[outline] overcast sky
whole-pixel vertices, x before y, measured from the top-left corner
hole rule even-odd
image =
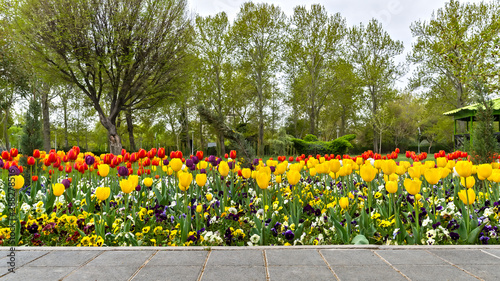
[[[403,54],[396,60],[403,61],[410,50],[413,39],[409,28],[412,22],[419,20],[430,20],[432,12],[444,6],[447,1],[439,0],[317,0],[313,1],[283,0],[268,0],[266,1],[252,1],[255,2],[265,2],[277,5],[289,16],[293,14],[293,8],[298,5],[309,5],[315,3],[323,5],[330,14],[339,13],[346,19],[348,26],[356,25],[362,22],[365,24],[372,18],[378,19],[393,39],[403,41],[405,49]],[[242,4],[247,1],[241,0],[188,0],[191,12],[204,16],[215,14],[224,10],[228,15],[230,20],[234,20]],[[403,88],[406,83],[406,78],[403,78],[397,85]],[[479,0],[461,1],[464,2],[480,2]]]

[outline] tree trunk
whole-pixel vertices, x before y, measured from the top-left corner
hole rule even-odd
[[[134,128],[133,122],[133,118],[130,110],[126,111],[126,116],[127,128],[129,136],[130,147],[131,151],[137,151],[135,141],[133,130]]]
[[[225,139],[223,134],[222,131],[219,135],[219,140],[220,146],[221,156],[222,156],[226,153],[225,150]]]
[[[9,110],[7,107],[5,110],[5,119],[3,125],[4,136],[6,148],[8,150],[10,150],[10,145],[8,131],[8,126]]]
[[[114,154],[115,155],[120,155],[121,153],[122,147],[121,138],[117,132],[116,121],[116,117],[113,119],[114,118],[104,117],[103,113],[98,111],[100,119],[101,124],[105,127],[108,132],[108,142],[110,153]]]
[[[43,130],[44,146],[44,151],[49,152],[51,148],[51,143],[50,145],[51,137],[50,125],[49,104],[48,95],[49,95],[48,91],[42,91],[41,97],[42,107]]]
[[[65,97],[63,98],[62,99],[63,110],[64,128],[64,140],[65,146],[64,144],[65,149],[68,149],[69,145],[68,140],[68,127],[67,106],[67,98]],[[78,120],[77,122],[79,122]]]

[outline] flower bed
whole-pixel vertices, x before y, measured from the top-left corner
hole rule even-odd
[[[120,156],[83,154],[75,147],[67,152],[35,152],[27,160],[27,167],[20,166],[16,149],[3,153],[0,200],[0,244],[5,245],[54,246],[187,246],[191,245],[216,246],[355,244],[498,244],[499,163],[474,165],[466,159],[467,155],[460,152],[436,154],[436,161],[426,161],[421,155],[409,154],[415,162],[404,161],[396,162],[389,158],[397,158],[397,151],[383,158],[369,151],[357,157],[326,155],[290,157],[283,156],[263,162],[256,159],[249,168],[240,167],[234,151],[227,160],[211,156],[204,158],[202,152],[184,159],[181,152],[172,152],[168,158],[163,149],[132,153],[124,152]]]

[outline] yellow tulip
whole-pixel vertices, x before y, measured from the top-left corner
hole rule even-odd
[[[110,195],[110,188],[108,187],[98,187],[95,192],[97,198],[102,201],[106,200]]]
[[[317,173],[316,169],[314,168],[310,168],[309,172],[311,176],[315,176]]]
[[[278,175],[284,174],[287,168],[287,164],[284,162],[276,166],[275,173]]]
[[[396,170],[397,166],[394,160],[390,159],[382,162],[382,170],[384,174],[389,175],[390,175],[396,172]]]
[[[300,173],[298,171],[294,170],[289,170],[287,173],[287,179],[289,184],[293,186],[297,184],[299,181],[301,177]]]
[[[339,204],[340,205],[342,209],[346,209],[349,205],[349,202],[348,197],[342,197],[341,199],[340,197]]]
[[[462,186],[467,187],[465,188],[470,188],[474,186],[475,184],[475,178],[473,176],[469,176],[471,177],[463,178],[462,176],[461,181]]]
[[[335,159],[330,161],[330,170],[331,172],[336,173],[340,170],[341,164],[340,166],[340,161],[337,159]]]
[[[401,166],[405,168],[406,171],[411,165],[411,163],[407,161],[400,161],[399,164],[399,166]]]
[[[130,175],[128,178],[128,179],[130,182],[132,186],[133,187],[135,188],[139,183],[139,179],[138,175]]]
[[[397,166],[396,170],[396,174],[398,174],[400,176],[406,173],[406,169],[405,167],[400,165],[401,166]]]
[[[338,174],[336,173],[330,172],[329,174],[332,179],[336,179],[338,176]]]
[[[360,175],[365,182],[372,182],[375,177],[377,173],[378,172],[376,168],[375,168],[369,164],[366,164],[362,166],[360,170]]]
[[[169,164],[173,171],[177,172],[181,170],[182,168],[182,164],[183,166],[182,160],[178,158],[175,158],[171,160]]]
[[[191,173],[187,172],[188,173],[183,173],[179,174],[179,186],[182,191],[186,191],[189,187],[193,180],[193,177]]]
[[[277,175],[275,178],[276,183],[281,183],[282,181],[282,176],[281,175]]]
[[[197,168],[200,169],[206,169],[208,167],[208,163],[205,161],[201,161],[197,164]]]
[[[408,193],[412,195],[415,195],[419,193],[421,188],[421,181],[417,179],[412,180],[408,178],[406,178],[404,182],[404,185]]]
[[[64,192],[65,190],[65,186],[61,183],[57,183],[52,185],[53,193],[53,194],[57,197],[61,196]]]
[[[377,159],[379,160],[375,160],[374,163],[374,167],[377,169],[381,169],[383,161],[384,160]]]
[[[25,181],[23,176],[21,175],[16,175],[18,176],[13,176],[15,180],[13,188],[17,190],[21,189],[24,185]]]
[[[441,178],[443,179],[447,177],[451,172],[451,170],[447,168],[440,168],[441,170]]]
[[[219,166],[218,170],[221,176],[226,177],[228,175],[229,171],[229,166],[227,162],[223,161],[221,161],[219,165]]]
[[[415,200],[417,201],[421,201],[419,200],[423,197],[419,194],[416,194],[415,196]]]
[[[477,167],[477,173],[480,180],[483,180],[488,178],[492,173],[492,166],[489,164],[482,164]]]
[[[120,187],[123,193],[127,194],[131,193],[134,189],[135,187],[130,179],[123,179],[119,181]]]
[[[265,172],[258,172],[256,179],[258,184],[259,188],[263,189],[267,189],[269,184],[270,178],[271,178],[270,175]]]
[[[416,179],[414,178],[419,179],[421,175],[421,167],[419,166],[414,166],[409,168],[408,167],[408,172],[411,178]]]
[[[496,169],[492,171],[492,173],[488,179],[490,181],[496,182],[496,183],[500,182],[500,170]]]
[[[429,184],[434,185],[438,183],[441,178],[441,172],[439,169],[435,168],[430,168],[432,169],[428,169],[424,172],[424,176],[426,180]]]
[[[472,173],[472,163],[468,161],[458,161],[455,166],[456,171],[460,176],[461,177],[470,177]]]
[[[201,205],[197,205],[196,207],[196,211],[197,213],[201,213],[203,210],[203,206]]]
[[[196,177],[196,183],[201,187],[205,186],[205,185],[207,181],[207,175],[205,174],[197,174]]]
[[[110,171],[109,165],[105,164],[100,164],[98,167],[99,175],[103,177],[106,177],[109,173],[109,169]]]
[[[437,165],[439,167],[443,168],[447,166],[447,164],[448,160],[444,157],[440,157],[436,159]]]
[[[247,168],[243,168],[245,169],[242,169],[242,174],[243,178],[247,179],[251,177],[252,172],[251,169]]]
[[[426,161],[424,166],[426,166],[428,168],[435,168],[436,164],[434,161]]]
[[[397,192],[398,190],[398,185],[396,181],[387,181],[385,185],[385,187],[387,191],[388,192],[392,194]]]
[[[474,203],[475,201],[476,195],[474,190],[472,189],[468,189],[466,190],[462,190],[458,192],[458,195],[460,199],[464,204],[469,205]]]
[[[143,180],[143,183],[146,187],[150,187],[153,183],[153,182],[152,178],[148,177]]]

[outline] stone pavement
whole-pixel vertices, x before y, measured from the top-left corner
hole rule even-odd
[[[500,247],[496,246],[374,246],[368,245],[363,247],[349,246],[256,247],[214,247],[210,248],[196,247],[143,247],[127,248],[121,247],[101,248],[45,247],[36,248],[18,247],[15,252],[15,273],[8,273],[9,247],[0,247],[0,280],[174,280],[306,280],[464,280],[500,280]]]

